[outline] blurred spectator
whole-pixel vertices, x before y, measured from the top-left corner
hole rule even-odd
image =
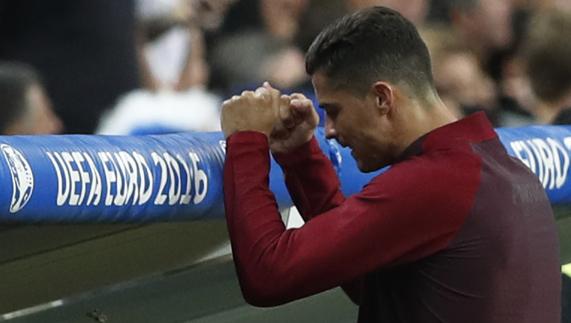
[[[533,111],[536,104],[536,98],[534,94],[528,77],[524,70],[523,62],[519,56],[514,54],[511,58],[506,60],[503,64],[502,71],[502,77],[499,84],[499,92],[503,94],[502,101],[502,110],[504,114],[512,113],[515,118],[519,118],[523,123],[513,122],[506,120],[501,125],[508,126],[515,126],[529,123],[534,121]]]
[[[522,5],[526,5],[530,6],[535,11],[556,9],[559,10],[571,10],[571,1],[567,0],[514,0],[514,1],[522,3]]]
[[[223,75],[227,91],[238,92],[249,85],[261,83],[266,80],[281,88],[289,88],[297,85],[307,78],[305,74],[305,64],[303,55],[300,50],[284,41],[273,37],[262,31],[251,31],[233,35],[223,40],[215,49],[212,59],[217,71]]]
[[[254,30],[263,30],[271,35],[275,38],[286,40],[291,40],[295,37],[299,30],[299,22],[310,4],[310,0],[239,0],[231,7],[225,20],[222,28],[224,33],[237,33]]]
[[[449,108],[459,117],[478,111],[485,111],[493,122],[497,120],[495,112],[496,102],[496,95],[493,81],[482,71],[475,54],[462,44],[454,31],[444,26],[435,25],[421,28],[420,32],[427,45],[432,58],[434,81],[442,99]]]
[[[388,7],[400,12],[405,17],[411,21],[416,25],[419,26],[423,24],[428,13],[430,1],[428,0],[410,0],[406,1],[398,0],[347,0],[348,7],[352,11],[367,7],[376,6],[383,6]]]
[[[541,123],[571,124],[571,47],[569,43],[569,35],[571,35],[571,11],[558,11],[543,12],[532,20],[524,47],[524,52],[526,63],[526,70],[533,90],[538,100],[537,105],[534,110],[537,120]]]
[[[46,134],[52,134],[59,133],[62,129],[62,123],[52,110],[51,103],[37,75],[32,68],[20,63],[0,63],[0,108],[1,114],[0,123],[1,135]]]
[[[134,34],[135,20],[133,0],[61,0],[55,1],[33,0],[1,0],[0,5],[0,59],[23,61],[33,66],[41,73],[58,113],[63,120],[66,133],[92,133],[102,111],[112,105],[120,95],[139,87],[139,78]]]
[[[218,86],[225,95],[238,92],[244,88],[260,84],[264,81],[271,81],[275,86],[285,89],[295,87],[307,80],[303,55],[301,51],[294,43],[294,39],[299,31],[300,21],[307,7],[308,0],[257,0],[253,1],[243,0],[230,9],[228,25],[233,22],[232,17],[238,16],[237,10],[243,11],[245,15],[256,17],[246,28],[234,32],[219,40],[211,54],[212,69],[220,78]]]
[[[138,43],[139,55],[145,87],[129,93],[121,98],[113,109],[104,114],[96,133],[119,135],[170,133],[184,131],[210,131],[219,130],[219,113],[220,99],[207,90],[209,71],[206,55],[205,34],[217,30],[220,26],[228,6],[236,0],[138,0],[139,34]]]
[[[436,86],[445,104],[459,117],[478,111],[484,111],[495,126],[516,126],[529,124],[532,120],[529,116],[499,108],[498,90],[495,83],[488,74],[484,72],[475,53],[460,40],[456,32],[445,25],[433,24],[419,29],[421,34],[429,49],[433,63],[433,73]],[[514,77],[512,84],[516,85]]]
[[[154,90],[165,88],[181,91],[197,87],[206,87],[209,79],[209,69],[207,61],[205,37],[207,33],[216,32],[222,24],[228,7],[236,0],[138,0],[139,39],[139,48],[144,84],[147,89]]]
[[[502,76],[502,69],[504,61],[509,58],[514,41],[514,25],[515,11],[514,0],[433,0],[433,6],[447,13],[447,21],[458,34],[465,46],[475,53],[483,70],[499,84]]]
[[[569,35],[571,35],[571,11],[552,10],[550,11],[542,11],[531,21],[528,36],[525,40],[524,51],[526,70],[534,92],[538,99],[537,105],[534,111],[538,122],[565,125],[571,125],[571,46],[569,42]],[[571,278],[562,273],[563,284],[562,289],[562,323],[571,323]]]
[[[276,38],[291,41],[295,37],[299,30],[299,22],[308,5],[309,0],[260,0],[260,12],[266,31]]]
[[[313,41],[321,31],[329,24],[347,13],[347,0],[313,0],[309,2],[306,12],[305,12],[300,19],[300,27],[295,41],[298,47],[305,53],[309,48]]]
[[[239,0],[232,4],[225,18],[221,28],[221,32],[226,35],[228,34],[237,33],[253,29],[258,29],[263,28],[263,21],[260,12],[260,0]]]
[[[521,72],[514,57],[527,17],[526,7],[519,7],[517,1],[513,0],[433,0],[433,6],[447,12],[447,16],[452,28],[458,33],[460,39],[467,48],[474,53],[481,68],[493,82],[496,107],[496,126],[514,126],[526,124],[533,120],[528,110],[530,102],[529,91],[525,90],[525,79],[521,77]]]
[[[495,50],[507,48],[511,45],[513,35],[512,26],[513,0],[448,0],[450,20],[455,30],[457,30],[463,41],[479,58],[484,63],[488,61]]]

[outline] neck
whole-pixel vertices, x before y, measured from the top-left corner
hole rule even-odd
[[[410,105],[403,116],[403,122],[399,123],[403,126],[402,136],[399,141],[403,144],[400,146],[401,153],[411,144],[419,138],[435,129],[458,120],[435,93],[434,96],[422,101],[412,100]]]

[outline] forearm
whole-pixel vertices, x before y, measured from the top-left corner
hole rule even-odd
[[[315,238],[315,233],[300,236],[298,230],[286,230],[280,218],[275,200],[268,187],[269,154],[267,145],[259,135],[254,133],[241,133],[236,137],[230,137],[227,146],[227,154],[224,171],[224,190],[226,214],[229,233],[232,244],[234,259],[240,283],[244,297],[248,303],[258,306],[274,306],[337,286],[342,280],[328,273],[329,265],[320,263],[319,252],[312,251],[315,246],[328,252],[336,251],[328,248],[329,239],[321,240]]]
[[[336,173],[332,166],[331,162],[327,159],[320,149],[317,141],[314,137],[311,141],[305,144],[293,151],[287,154],[274,154],[274,156],[284,171],[287,186],[294,203],[306,221],[317,215],[340,205],[345,199],[340,189],[340,184]]]
[[[261,305],[259,299],[264,299],[261,295],[264,291],[264,287],[258,284],[258,274],[262,280],[265,274],[257,272],[260,258],[259,247],[273,244],[271,241],[285,230],[278,213],[274,198],[267,188],[269,168],[269,151],[261,138],[252,133],[239,133],[228,138],[226,159],[224,167],[224,192],[225,206],[228,229],[238,276],[244,297],[251,304]],[[240,151],[235,154],[233,145],[240,145]],[[243,167],[252,160],[257,164]],[[245,140],[251,140],[256,142],[248,144]]]

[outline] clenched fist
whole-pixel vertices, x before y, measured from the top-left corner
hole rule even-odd
[[[223,102],[221,116],[221,126],[225,136],[227,138],[234,133],[240,131],[255,131],[260,132],[269,137],[271,132],[279,117],[280,105],[285,105],[289,104],[289,99],[280,95],[279,91],[273,88],[266,82],[264,86],[259,88],[254,91],[244,91],[241,95],[232,97],[232,98]]]
[[[271,150],[275,153],[285,153],[290,152],[296,148],[309,141],[313,137],[314,131],[319,122],[319,118],[311,101],[301,94],[297,93],[288,96],[284,95],[281,96],[283,104],[279,105],[279,118],[275,124],[269,140]]]

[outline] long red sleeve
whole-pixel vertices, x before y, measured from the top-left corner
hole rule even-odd
[[[340,205],[344,202],[345,199],[340,189],[340,183],[331,163],[320,150],[317,140],[314,137],[312,140],[298,148],[294,151],[286,154],[274,154],[275,159],[280,165],[284,171],[286,184],[294,203],[305,221],[307,221],[317,215]]]
[[[286,185],[294,203],[303,218],[306,222],[315,216],[325,212],[342,204],[345,200],[340,188],[340,183],[332,164],[321,151],[317,141],[314,136],[311,141],[288,153],[274,154],[274,157],[284,171]],[[359,278],[353,281],[342,283],[341,287],[350,299],[356,304],[360,303],[362,288],[362,279]]]
[[[465,199],[449,199],[448,189],[429,189],[417,195],[411,190],[418,185],[418,176],[438,177],[437,169],[419,169],[417,173],[408,171],[400,173],[397,167],[372,181],[363,191],[326,212],[315,217],[299,229],[286,230],[280,218],[275,200],[268,187],[268,178],[270,159],[267,139],[263,134],[252,132],[241,132],[230,137],[227,143],[227,152],[224,173],[224,188],[226,215],[237,271],[244,296],[249,303],[260,306],[277,305],[323,291],[353,280],[384,265],[399,261],[413,260],[443,248],[463,221],[464,217],[448,216],[451,209],[464,215],[469,210],[470,202]],[[463,175],[447,180],[458,186],[456,192],[473,195],[473,191],[465,188],[465,181],[476,181],[470,187],[475,187],[478,179]],[[441,200],[446,202],[438,203],[435,211],[444,215],[436,220],[431,216],[419,216],[424,206]],[[310,192],[306,190],[305,204],[310,211],[309,203],[313,202]],[[338,193],[333,193],[333,200],[340,199]],[[326,171],[321,176],[332,176]],[[383,176],[383,185],[378,181]],[[298,185],[310,184],[305,182]]]

